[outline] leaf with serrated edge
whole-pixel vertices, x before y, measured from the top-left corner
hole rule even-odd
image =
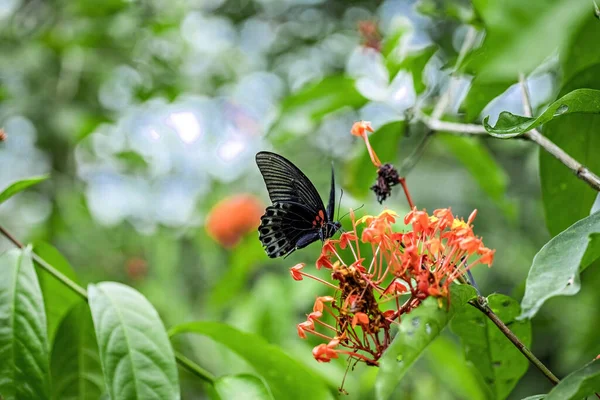
[[[399,330],[391,344],[380,359],[380,366],[375,386],[377,399],[382,400],[386,399],[390,396],[397,385],[413,364],[421,355],[430,343],[436,338],[449,322],[457,311],[466,305],[468,301],[476,296],[474,288],[467,285],[451,285],[451,294],[450,309],[440,308],[437,298],[429,297],[415,309],[403,317]]]
[[[498,138],[505,139],[512,138],[535,128],[557,117],[570,114],[579,113],[583,113],[600,114],[600,90],[588,89],[577,89],[565,95],[550,105],[541,115],[536,118],[515,115],[505,111],[501,113],[495,126],[493,127],[488,123],[489,117],[484,118],[483,125],[490,135]]]
[[[239,331],[232,327],[225,324],[213,322],[202,322],[198,321],[177,325],[169,331],[171,337],[185,333],[193,333],[206,336],[223,345],[246,360],[262,378],[268,386],[275,400],[314,399],[332,399],[333,397],[327,388],[323,379],[286,354],[279,348],[266,342],[262,337],[252,334]]]
[[[465,307],[456,315],[451,324],[451,328],[461,339],[467,360],[471,361],[495,394],[494,398],[499,400],[505,399],[528,369],[529,363],[497,327],[497,326],[482,313],[473,307]],[[504,323],[510,326],[511,331],[528,347],[531,342],[531,321],[516,321],[516,317],[520,314],[519,304],[513,298],[500,294],[492,294],[487,299],[489,306]]]
[[[526,281],[525,294],[521,304],[522,310],[521,318],[530,318],[534,316],[546,300],[552,297],[560,295],[574,295],[579,291],[580,287],[579,273],[587,266],[582,264],[584,257],[588,265],[593,261],[589,255],[597,252],[586,253],[588,247],[590,234],[600,232],[600,211],[577,222],[550,240],[535,256]]]
[[[88,304],[80,300],[79,304],[74,306],[63,319],[58,328],[51,355],[52,397],[56,399],[96,399],[100,398],[105,388],[97,343],[90,311]]]
[[[155,398],[168,400],[181,398],[174,354],[166,332],[157,312],[144,296],[132,288],[122,284],[113,282],[103,282],[88,286],[89,303],[100,353],[101,364],[109,396],[113,399],[136,399]]]
[[[2,274],[0,281],[0,392],[5,400],[28,399],[47,399],[49,394],[49,354],[46,330],[46,320],[42,295],[32,262],[30,250],[13,249],[0,256],[0,270]]]

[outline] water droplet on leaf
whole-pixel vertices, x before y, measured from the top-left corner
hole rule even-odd
[[[567,105],[563,104],[556,109],[556,110],[554,114],[556,116],[561,115],[568,111],[569,107]]]

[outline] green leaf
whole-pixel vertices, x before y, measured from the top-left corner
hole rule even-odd
[[[30,249],[23,250],[15,249],[0,255],[0,270],[2,274],[0,281],[0,391],[4,400],[27,399],[35,400],[40,399],[47,399],[49,395],[49,357],[48,342],[46,334],[46,319],[44,311],[42,295],[32,262]]]
[[[536,118],[515,115],[505,111],[500,114],[496,126],[493,127],[488,124],[489,116],[484,118],[483,123],[486,130],[494,137],[505,139],[514,137],[531,130],[553,119],[553,118],[576,113],[589,113],[596,114],[600,113],[600,90],[588,89],[577,89],[565,95],[550,105],[541,115]]]
[[[589,214],[597,193],[584,182],[576,178],[572,171],[546,151],[539,151],[541,188],[547,227],[551,234],[555,235]],[[543,128],[543,132],[546,137],[572,157],[595,173],[600,173],[600,157],[595,156],[600,150],[600,136],[596,128],[600,123],[600,115],[580,114],[569,115],[549,121]],[[586,87],[600,90],[600,63],[579,73],[561,90],[561,94],[568,93],[577,88]]]
[[[600,64],[600,52],[597,51],[597,42],[600,37],[600,24],[593,14],[590,13],[585,16],[584,22],[579,30],[572,39],[570,45],[565,47],[559,56],[563,71],[563,82],[570,82],[575,76],[591,67]],[[596,81],[598,77],[594,77]]]
[[[256,376],[248,374],[237,374],[239,375],[224,376],[217,379],[214,383],[214,387],[221,399],[252,400],[272,400],[273,397],[261,379]]]
[[[391,344],[381,358],[379,370],[375,386],[377,399],[383,400],[388,398],[402,378],[427,347],[440,333],[449,322],[458,310],[464,307],[470,299],[474,298],[476,294],[473,287],[466,285],[452,285],[450,307],[449,311],[444,307],[440,308],[438,299],[430,297],[409,314],[403,317],[399,330]]]
[[[1,204],[16,194],[24,190],[45,180],[50,176],[47,175],[38,176],[32,177],[17,181],[11,184],[3,190],[0,194],[0,204]]]
[[[409,54],[399,59],[398,59],[393,52],[386,60],[386,66],[392,79],[402,70],[410,72],[413,78],[413,83],[415,91],[418,94],[422,93],[426,88],[422,78],[426,65],[437,50],[437,46],[428,46]]]
[[[484,382],[476,368],[464,358],[457,343],[450,339],[440,335],[428,348],[425,354],[428,361],[429,369],[433,370],[441,381],[442,386],[448,387],[455,394],[456,398],[476,400],[483,399],[495,399],[491,392]],[[465,307],[466,310],[473,307]]]
[[[483,313],[473,307],[464,307],[456,315],[451,324],[451,328],[461,339],[467,360],[471,361],[482,375],[485,381],[491,388],[494,394],[494,398],[500,400],[505,399],[515,387],[519,380],[526,372],[529,366],[528,360],[522,356],[518,349],[509,341],[493,322],[488,319]],[[487,299],[489,306],[497,315],[526,346],[530,346],[532,337],[530,320],[516,321],[521,311],[518,302],[507,296],[500,294],[492,294]]]
[[[495,82],[484,82],[477,76],[475,76],[472,82],[468,92],[460,106],[460,111],[465,113],[465,122],[471,122],[477,119],[485,107],[494,99],[506,91],[515,81]]]
[[[42,268],[37,268],[36,271],[44,299],[44,304],[47,321],[47,327],[49,342],[53,343],[56,331],[63,318],[67,313],[81,298]],[[34,244],[33,252],[69,278],[77,283],[77,278],[75,272],[68,262],[57,249],[45,242],[38,242]]]
[[[361,154],[349,166],[346,170],[345,183],[344,187],[355,197],[362,199],[368,195],[370,186],[374,184],[377,178],[377,169],[373,164],[365,145],[361,143],[362,147]],[[377,129],[369,138],[372,147],[380,159],[382,163],[391,162],[395,161],[398,156],[398,149],[405,133],[405,121],[395,121],[384,125]]]
[[[600,254],[596,248],[588,250],[589,238],[590,234],[600,232],[600,211],[579,221],[547,242],[535,256],[526,281],[525,294],[521,304],[523,310],[520,318],[530,318],[534,316],[546,300],[552,297],[560,295],[574,295],[579,291],[580,287],[579,273],[587,267],[593,260],[591,254]],[[597,245],[598,241],[594,239],[593,243]],[[584,265],[582,261],[589,263]]]
[[[600,360],[595,360],[586,365],[582,368],[570,374],[559,382],[548,394],[545,398],[545,400],[577,400],[585,398],[590,395],[593,395],[595,391],[600,391]]]
[[[169,331],[170,337],[184,333],[194,333],[206,336],[217,342],[222,344],[246,360],[262,378],[268,386],[274,399],[332,399],[333,397],[326,387],[324,380],[287,355],[279,348],[266,342],[262,337],[252,334],[242,332],[222,323],[210,322],[192,322],[175,326]]]
[[[288,132],[305,133],[314,128],[304,123],[298,123],[299,119],[303,120],[307,118],[312,122],[320,121],[327,114],[345,107],[357,109],[367,103],[367,99],[359,93],[355,86],[355,79],[340,75],[336,75],[327,77],[315,84],[310,84],[284,99],[282,103],[281,116],[269,133],[277,138],[283,136]]]
[[[57,400],[68,399],[98,399],[103,394],[105,387],[92,319],[88,303],[82,301],[72,308],[60,324],[53,346],[51,358],[52,398]]]
[[[529,396],[521,400],[540,400],[544,399],[546,395],[544,394],[540,394],[542,395],[537,395]]]
[[[467,137],[463,137],[447,134],[443,134],[438,136],[442,142],[466,168],[486,194],[509,216],[514,216],[514,207],[505,197],[508,184],[508,177],[503,168],[495,160],[487,149],[478,138]]]
[[[465,63],[468,71],[488,82],[503,82],[515,79],[519,73],[528,74],[555,52],[556,48],[562,49],[569,44],[569,40],[587,15],[591,14],[590,2],[586,0],[558,0],[550,2],[543,0],[524,1],[520,0],[474,0],[473,5],[477,14],[483,19],[486,29],[486,36],[481,47],[469,55]]]
[[[156,311],[143,295],[132,288],[119,283],[103,282],[98,284],[88,286],[89,304],[100,351],[100,360],[109,396],[113,399],[137,399],[146,398],[179,399],[180,395],[178,378],[174,354],[164,327]]]
[[[121,162],[128,172],[137,172],[146,170],[148,168],[148,164],[146,160],[143,156],[138,153],[134,151],[123,151],[115,154],[115,159]]]

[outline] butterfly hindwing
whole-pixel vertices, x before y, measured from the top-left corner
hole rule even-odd
[[[287,203],[276,203],[271,206],[267,207],[265,215],[262,216],[259,228],[259,238],[269,256],[273,258],[287,255],[297,248],[303,247],[315,241],[319,238],[319,232],[320,226],[313,225],[309,218],[311,218],[311,211],[298,203]]]

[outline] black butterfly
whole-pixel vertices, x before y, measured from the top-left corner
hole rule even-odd
[[[266,212],[261,218],[261,223],[259,227],[259,239],[263,245],[269,257],[273,258],[288,255],[295,250],[303,248],[319,239],[323,241],[333,236],[341,227],[341,223],[332,221],[335,207],[335,188],[333,168],[329,201],[326,210],[317,190],[307,177],[292,162],[277,154],[263,151],[256,154],[256,162],[265,182],[271,200],[273,204],[266,208]]]

